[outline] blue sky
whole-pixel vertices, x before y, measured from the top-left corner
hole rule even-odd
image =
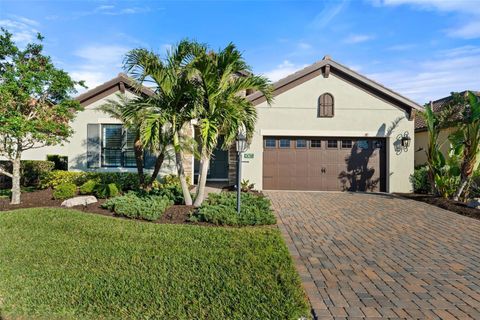
[[[11,31],[21,46],[32,40],[37,31],[45,36],[45,49],[57,65],[71,73],[74,78],[85,80],[90,88],[110,79],[121,71],[122,56],[131,48],[144,47],[163,53],[170,46],[185,37],[205,42],[216,49],[232,41],[238,46],[255,72],[264,74],[275,81],[320,59],[326,54],[331,55],[333,59],[395,90],[420,103],[446,96],[452,91],[469,89],[480,90],[480,0],[407,0],[323,1],[99,1],[40,1],[0,0],[0,24]]]

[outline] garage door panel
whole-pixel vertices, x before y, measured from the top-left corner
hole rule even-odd
[[[385,143],[383,139],[361,138],[337,138],[303,137],[298,139],[310,141],[305,149],[303,140],[302,148],[296,148],[295,137],[269,137],[269,139],[276,139],[285,138],[291,140],[290,147],[280,149],[278,141],[275,148],[264,148],[263,171],[263,189],[304,190],[316,190],[335,191],[339,190],[360,191],[386,191],[386,181],[385,177],[386,167]]]

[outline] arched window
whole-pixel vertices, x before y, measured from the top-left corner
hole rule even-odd
[[[319,97],[318,102],[318,108],[317,117],[333,117],[334,115],[334,100],[333,96],[329,93],[324,93]]]

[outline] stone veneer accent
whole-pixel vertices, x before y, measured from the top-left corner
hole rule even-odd
[[[236,179],[237,159],[237,155],[236,148],[235,144],[233,145],[232,145],[228,151],[229,152],[228,159],[229,170],[228,173],[229,185],[235,185],[236,183]]]

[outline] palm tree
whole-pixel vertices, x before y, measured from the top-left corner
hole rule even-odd
[[[453,199],[458,200],[464,191],[478,165],[480,149],[480,101],[478,97],[471,92],[468,92],[468,107],[464,108],[462,120],[457,130],[450,135],[449,139],[456,148],[460,149],[462,153],[462,157],[460,177],[460,185]]]
[[[192,66],[195,70],[194,78],[201,92],[201,104],[196,110],[196,115],[198,122],[200,145],[200,173],[194,205],[198,207],[204,201],[206,178],[211,157],[216,146],[220,135],[224,136],[223,148],[227,149],[234,143],[239,131],[243,131],[248,139],[252,139],[257,116],[256,109],[245,96],[245,92],[252,90],[257,90],[263,93],[268,103],[272,102],[272,90],[269,80],[262,76],[253,75],[249,67],[244,60],[241,53],[231,42],[228,46],[218,52],[196,52],[195,58],[192,62]]]
[[[184,133],[184,129],[194,117],[194,113],[198,99],[198,89],[191,76],[189,65],[194,57],[205,50],[203,45],[185,40],[179,43],[174,49],[167,54],[167,58],[163,60],[156,54],[145,49],[134,49],[127,54],[124,64],[128,74],[141,83],[148,83],[153,84],[154,95],[146,99],[144,104],[130,110],[126,115],[130,116],[137,111],[144,110],[146,120],[141,129],[142,140],[147,140],[156,136],[153,132],[162,132],[163,142],[172,144],[175,155],[177,171],[181,184],[186,205],[192,205],[192,200],[186,179],[183,161],[183,156],[185,149],[194,152],[193,139],[188,139]]]

